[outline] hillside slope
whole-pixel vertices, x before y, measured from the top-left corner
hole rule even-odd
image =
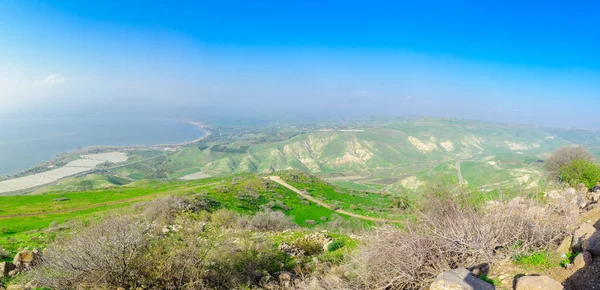
[[[340,183],[358,180],[370,189],[394,188],[388,185],[396,183],[405,188],[407,183],[414,184],[414,177],[431,176],[432,172],[443,172],[437,168],[447,162],[453,164],[457,161],[480,162],[487,174],[495,174],[493,169],[506,170],[498,167],[494,158],[524,160],[518,169],[511,163],[509,168],[533,171],[539,176],[540,171],[530,165],[552,150],[569,143],[584,143],[590,146],[597,146],[600,142],[595,132],[542,129],[534,127],[472,121],[422,118],[415,120],[378,123],[363,123],[355,125],[351,130],[337,127],[323,127],[319,129],[305,130],[273,142],[259,142],[249,137],[244,141],[236,140],[225,145],[187,148],[170,156],[164,166],[173,172],[192,169],[214,175],[247,172],[265,173],[279,170],[298,169],[321,176]],[[467,174],[471,177],[465,183],[481,186],[496,183],[483,181],[481,177]],[[533,179],[511,171],[501,174],[521,181]],[[457,170],[448,167],[447,173]]]

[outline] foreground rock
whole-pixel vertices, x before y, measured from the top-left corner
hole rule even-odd
[[[590,265],[592,262],[592,256],[590,252],[586,251],[584,251],[576,256],[573,263],[575,270],[578,270]]]
[[[494,290],[495,286],[485,282],[472,275],[470,271],[466,269],[456,269],[444,272],[438,276],[434,282],[431,285],[429,289],[432,290]]]
[[[26,286],[18,285],[10,285],[5,289],[8,290],[28,290],[31,288],[24,287]]]
[[[568,235],[561,243],[559,247],[555,251],[561,254],[565,254],[571,251],[571,247],[573,243],[573,237],[572,235]]]
[[[600,256],[600,231],[597,231],[594,233],[583,242],[582,247],[584,251],[588,251],[594,256]]]
[[[525,276],[518,279],[516,285],[515,290],[560,290],[564,289],[562,285],[557,281],[547,276]]]
[[[573,252],[581,251],[583,245],[596,231],[596,229],[591,225],[586,223],[582,223],[579,228],[575,231],[573,236],[572,247],[571,247]]]
[[[0,265],[0,278],[5,277],[9,277],[9,273],[16,269],[15,268],[14,264],[10,262],[1,262]]]

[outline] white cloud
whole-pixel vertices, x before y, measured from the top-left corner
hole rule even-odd
[[[66,79],[65,77],[59,74],[52,74],[48,76],[41,80],[35,81],[36,86],[37,85],[46,86],[56,86],[65,83]]]

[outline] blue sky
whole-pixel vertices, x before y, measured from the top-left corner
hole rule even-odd
[[[342,116],[415,114],[555,126],[600,129],[600,123],[592,111],[600,105],[600,19],[595,15],[600,6],[592,1],[469,1],[162,1],[25,1],[7,0],[0,4],[0,113],[31,112],[41,109],[65,113],[83,110],[99,113],[133,110],[143,112],[220,109],[234,114],[265,115],[331,115]]]

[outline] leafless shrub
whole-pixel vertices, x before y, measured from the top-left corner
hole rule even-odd
[[[75,223],[71,222],[66,222],[60,225],[58,221],[54,221],[52,222],[51,222],[48,228],[44,230],[47,232],[56,232],[66,230],[71,228],[74,227]]]
[[[142,219],[130,216],[119,216],[107,217],[101,222],[75,232],[69,236],[64,236],[47,249],[44,255],[42,264],[35,268],[32,275],[39,284],[56,289],[69,289],[76,288],[82,285],[95,286],[99,285],[129,287],[141,285],[138,276],[140,269],[138,262],[149,240],[151,228],[149,223]]]
[[[233,228],[237,227],[238,223],[239,218],[240,220],[240,215],[233,211],[225,209],[223,209],[215,212],[210,215],[210,219],[213,224],[223,228]]]
[[[143,212],[147,219],[154,221],[160,221],[168,223],[172,221],[172,220],[178,212],[189,209],[190,205],[189,199],[183,197],[175,196],[170,195],[164,198],[156,199],[145,204],[138,205],[143,208]]]
[[[594,161],[594,155],[587,150],[583,145],[568,145],[560,148],[553,152],[546,160],[544,166],[548,172],[552,177],[558,178],[559,169],[569,164],[573,161],[579,159],[589,161]]]
[[[204,222],[199,222],[196,216],[185,214],[180,215],[175,219],[181,227],[174,231],[162,232],[162,228],[144,214],[138,215],[124,215],[110,216],[89,226],[76,229],[70,234],[61,236],[46,252],[40,265],[33,269],[29,274],[38,285],[55,289],[87,289],[91,288],[114,289],[118,288],[133,289],[140,287],[147,289],[237,289],[243,286],[259,286],[264,278],[285,270],[287,258],[284,253],[278,251],[273,241],[247,230],[221,231],[219,227],[206,227]],[[281,227],[281,215],[270,213],[263,213],[255,225],[263,229]],[[230,222],[231,217],[238,216],[224,211],[214,215],[218,220]],[[276,217],[278,221],[274,226],[271,221],[263,222],[264,216]],[[148,214],[154,217],[162,218],[162,214]]]
[[[357,255],[353,257],[349,265],[356,277],[352,282],[353,288],[370,289],[418,289],[428,284],[433,276],[444,269],[450,268],[455,261],[454,254],[445,249],[443,241],[410,228],[403,231],[389,225],[378,229],[369,234],[365,241],[365,246],[361,248]]]
[[[277,211],[272,211],[268,210],[266,211],[257,213],[253,216],[249,217],[241,217],[238,222],[239,226],[242,228],[249,230],[266,232],[267,231],[281,231],[298,227],[291,219],[281,212]]]
[[[450,196],[429,196],[427,205],[420,214],[420,219],[415,222],[408,222],[403,230],[392,227],[382,227],[368,234],[358,254],[352,257],[349,267],[357,278],[351,281],[354,288],[371,289],[422,289],[427,287],[435,276],[444,270],[459,267],[467,267],[482,263],[491,263],[520,251],[543,249],[555,244],[563,237],[575,220],[572,212],[553,205],[544,205],[532,200],[526,200],[519,198],[509,201],[497,202],[485,209],[477,209]]]

